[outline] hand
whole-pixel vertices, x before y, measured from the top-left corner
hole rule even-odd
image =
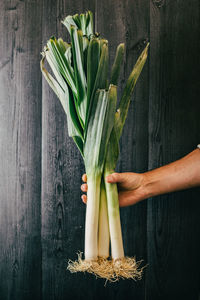
[[[195,187],[200,186],[200,149],[196,149],[184,157],[174,162],[164,166],[141,174],[135,173],[112,173],[105,178],[108,183],[117,183],[118,187],[119,195],[119,206],[127,206],[132,205],[142,200],[159,195],[176,191]],[[87,192],[87,184],[83,184],[81,188],[83,192]],[[87,195],[82,195],[82,199],[85,204],[87,200]],[[84,182],[87,182],[87,177],[85,173],[82,178]]]
[[[109,183],[117,183],[118,187],[119,195],[119,205],[122,207],[132,205],[148,197],[147,194],[145,186],[145,174],[131,173],[112,173],[106,177],[106,181]],[[87,185],[86,183],[81,185],[81,189],[83,192],[87,192]],[[85,204],[87,201],[87,197],[86,195],[82,195],[82,200]],[[82,177],[83,182],[87,182],[87,177],[85,173]]]

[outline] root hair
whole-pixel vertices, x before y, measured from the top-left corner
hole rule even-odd
[[[82,253],[78,253],[78,260],[76,261],[69,260],[67,269],[72,273],[81,272],[87,272],[94,275],[98,278],[102,278],[108,281],[112,282],[119,281],[120,278],[125,279],[141,280],[143,271],[146,266],[140,267],[142,260],[137,262],[135,257],[126,257],[119,259],[115,260],[99,257],[98,260],[90,261],[84,260],[82,257]]]

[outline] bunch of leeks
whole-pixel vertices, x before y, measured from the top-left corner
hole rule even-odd
[[[116,184],[110,184],[105,181],[105,177],[114,171],[119,155],[119,141],[127,115],[130,102],[134,87],[147,58],[148,43],[139,57],[127,81],[117,108],[117,87],[121,64],[123,60],[124,50],[124,44],[119,44],[109,79],[108,74],[108,42],[93,30],[93,13],[89,11],[84,14],[68,16],[62,22],[68,30],[71,38],[71,43],[67,43],[60,38],[50,37],[42,53],[41,70],[48,83],[59,99],[67,116],[68,133],[73,139],[83,158],[86,170],[88,187],[85,232],[85,257],[84,261],[79,255],[78,261],[74,262],[70,261],[68,268],[71,272],[86,271],[109,280],[116,280],[121,277],[137,279],[141,277],[141,272],[134,258],[125,257],[124,253],[121,229],[117,188]],[[44,67],[45,58],[53,72],[54,78]],[[111,258],[109,252],[110,240],[111,242]]]

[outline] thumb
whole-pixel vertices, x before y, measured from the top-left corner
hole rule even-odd
[[[113,174],[108,174],[110,175],[106,176],[106,182],[110,183],[114,183],[123,182],[124,177],[122,173],[111,173]]]

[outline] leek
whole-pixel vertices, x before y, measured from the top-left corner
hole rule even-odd
[[[148,43],[138,59],[127,81],[117,110],[117,85],[124,54],[124,44],[120,44],[117,49],[109,80],[108,72],[109,58],[108,47],[108,41],[95,32],[93,26],[93,13],[89,11],[84,14],[68,16],[62,22],[70,33],[71,43],[66,43],[60,38],[51,37],[44,48],[40,65],[44,77],[59,99],[67,116],[68,133],[73,139],[83,158],[87,175],[88,188],[85,227],[85,260],[78,256],[78,261],[69,262],[68,268],[71,272],[86,271],[100,277],[113,281],[123,278],[141,278],[142,269],[139,269],[135,259],[124,256],[124,252],[120,220],[117,185],[106,183],[105,177],[114,171],[119,155],[119,141],[126,118],[134,87],[147,58]],[[53,76],[45,69],[45,58],[51,69]],[[111,256],[110,253],[110,241],[111,243]]]

